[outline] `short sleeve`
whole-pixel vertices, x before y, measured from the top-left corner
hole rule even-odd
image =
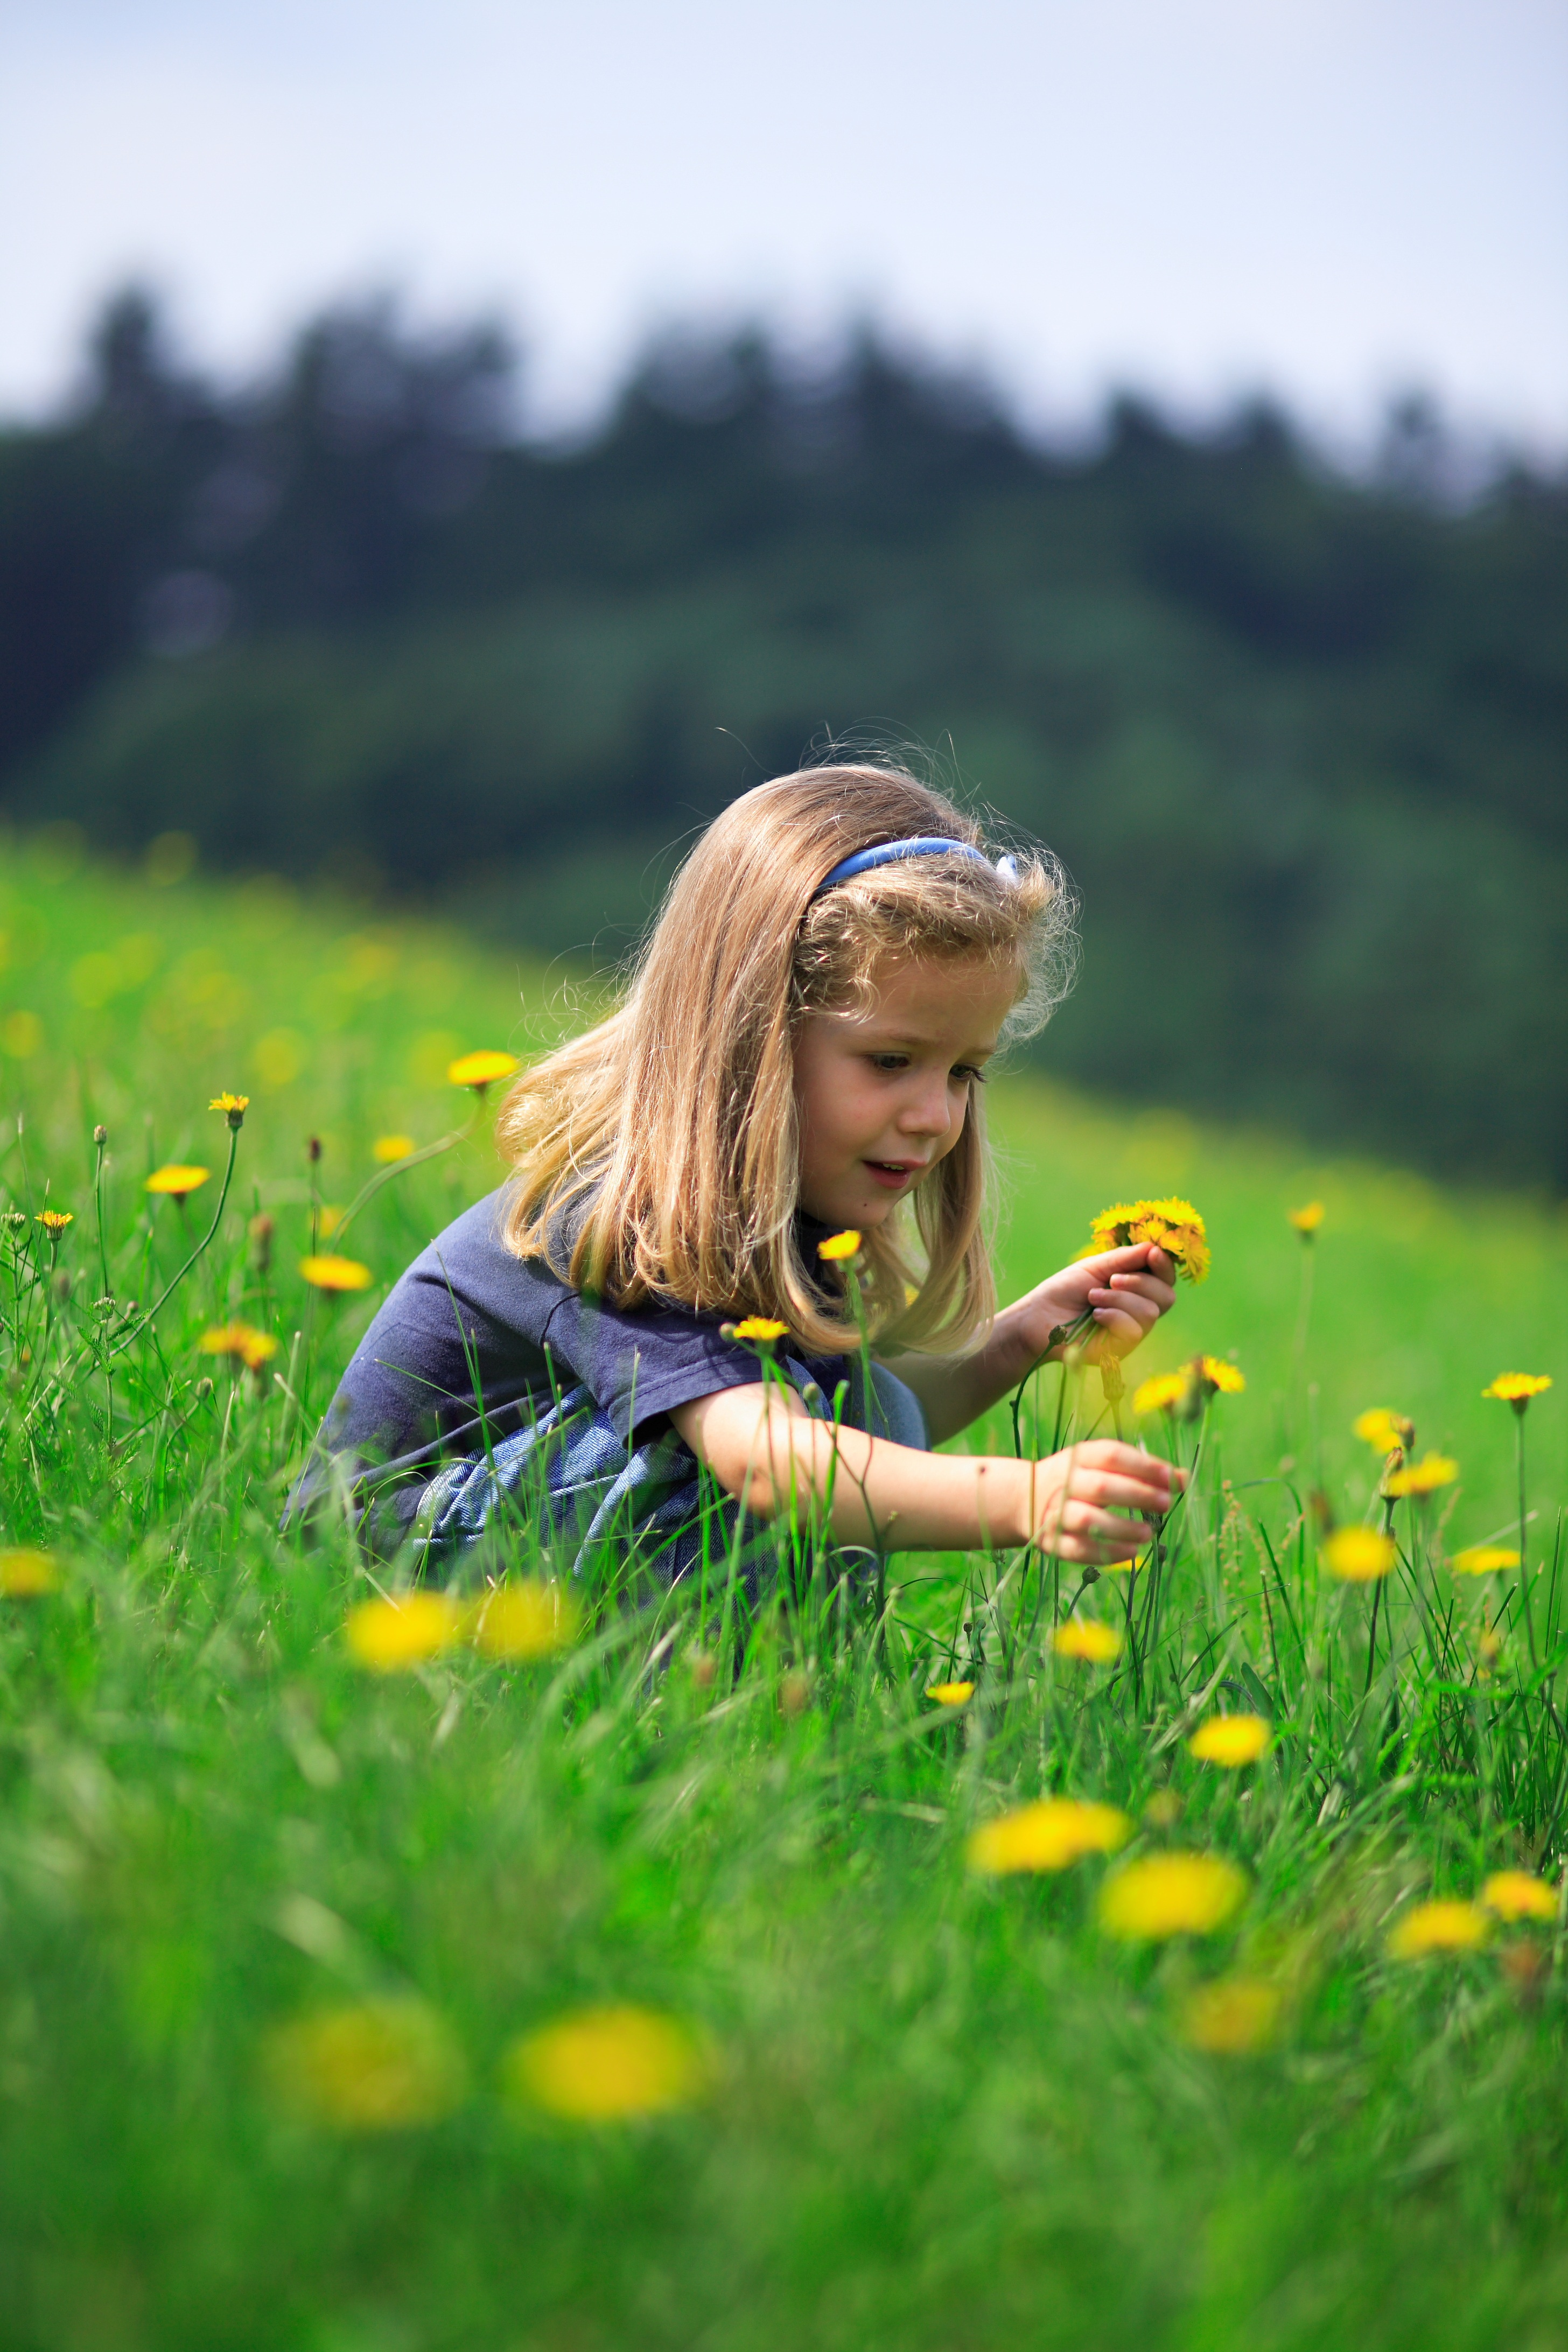
[[[552,1311],[542,1336],[553,1360],[574,1374],[611,1422],[618,1437],[628,1445],[634,1430],[687,1402],[721,1390],[755,1383],[762,1376],[756,1355],[741,1343],[722,1339],[719,1320],[677,1306],[619,1309],[569,1291]]]

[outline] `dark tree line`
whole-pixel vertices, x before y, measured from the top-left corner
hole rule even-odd
[[[1563,485],[1512,469],[1461,510],[1443,501],[1443,437],[1418,407],[1393,420],[1381,478],[1359,488],[1328,472],[1277,412],[1250,408],[1208,436],[1183,436],[1142,404],[1117,404],[1093,452],[1068,458],[1027,446],[980,386],[924,373],[863,338],[829,379],[800,379],[761,336],[650,351],[592,440],[553,451],[518,437],[512,352],[493,328],[418,337],[384,309],[331,314],[305,330],[273,380],[243,395],[220,392],[170,356],[153,305],[127,295],[101,320],[82,397],[53,425],[0,436],[0,801],[21,821],[71,814],[112,851],[178,826],[220,866],[319,872],[409,898],[459,899],[476,923],[547,948],[626,944],[679,836],[747,783],[832,740],[916,742],[1066,857],[1085,896],[1085,976],[1041,1050],[1055,1066],[1098,1083],[1357,1140],[1444,1167],[1568,1183],[1568,500]]]

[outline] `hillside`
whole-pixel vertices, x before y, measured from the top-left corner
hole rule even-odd
[[[52,1202],[86,1215],[93,1125],[108,1127],[107,1200],[114,1215],[130,1213],[143,1171],[163,1160],[212,1157],[208,1097],[228,1087],[252,1094],[236,1200],[279,1218],[283,1315],[300,1317],[303,1295],[286,1269],[310,1232],[313,1136],[318,1198],[341,1208],[374,1170],[372,1141],[389,1131],[426,1145],[467,1116],[444,1075],[453,1055],[481,1045],[532,1052],[590,1017],[595,997],[556,969],[476,945],[452,926],[366,921],[351,905],[275,883],[226,887],[191,879],[154,887],[47,850],[11,845],[0,890],[0,1178],[25,1200],[48,1181]],[[1363,1501],[1371,1463],[1351,1434],[1351,1419],[1372,1403],[1410,1413],[1426,1441],[1460,1457],[1465,1538],[1486,1537],[1509,1519],[1512,1458],[1510,1417],[1479,1395],[1500,1365],[1552,1370],[1568,1386],[1568,1226],[1520,1195],[1446,1190],[1399,1168],[1308,1155],[1261,1132],[1194,1122],[1177,1111],[1094,1101],[1024,1068],[998,1075],[986,1092],[1003,1172],[1003,1282],[1014,1293],[1077,1251],[1094,1211],[1114,1197],[1180,1188],[1206,1210],[1216,1270],[1150,1344],[1148,1370],[1162,1370],[1197,1349],[1237,1356],[1247,1380],[1248,1450],[1273,1472],[1281,1454]],[[324,1381],[397,1272],[436,1230],[502,1175],[481,1124],[459,1150],[395,1182],[366,1212],[355,1244],[373,1267],[375,1286],[335,1310]],[[1324,1202],[1310,1346],[1311,1412],[1294,1349],[1302,1250],[1284,1212],[1314,1196]],[[1568,1489],[1560,1414],[1541,1424],[1539,1468],[1549,1493]]]

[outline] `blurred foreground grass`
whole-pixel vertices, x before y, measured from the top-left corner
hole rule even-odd
[[[286,893],[106,876],[48,844],[7,852],[0,894],[0,1188],[29,1222],[7,1319],[30,1336],[8,1364],[0,1544],[43,1550],[55,1590],[0,1599],[0,2301],[5,2341],[31,2347],[789,2346],[1555,2346],[1568,2323],[1560,1853],[1564,1791],[1559,1554],[1568,1246],[1552,1213],[1076,1101],[1019,1077],[989,1092],[1010,1181],[1005,1256],[1015,1284],[1068,1255],[1108,1199],[1179,1187],[1207,1214],[1216,1263],[1137,1368],[1234,1352],[1248,1387],[1211,1408],[1188,1527],[1173,1539],[1167,1636],[1141,1653],[1144,1681],[1060,1654],[1054,1622],[1132,1628],[1124,1580],[1072,1599],[1029,1564],[899,1562],[887,1614],[854,1587],[761,1612],[739,1665],[692,1602],[537,1618],[531,1558],[510,1560],[525,1629],[397,1619],[407,1670],[377,1673],[344,1642],[344,1619],[373,1597],[345,1537],[282,1541],[277,1508],[314,1412],[385,1286],[433,1230],[500,1173],[480,1140],[389,1184],[353,1227],[375,1286],[338,1302],[312,1297],[293,1271],[313,1229],[373,1171],[377,1137],[433,1140],[454,1120],[446,1063],[470,1046],[530,1050],[581,1012],[538,971]],[[1396,1517],[1403,1557],[1371,1652],[1368,1589],[1318,1580],[1310,1486],[1343,1523],[1372,1518],[1378,1460],[1349,1431],[1367,1405],[1407,1412],[1460,1475]],[[111,1433],[91,1339],[98,1297],[150,1298],[206,1223],[203,1197],[146,1203],[145,1172],[170,1160],[223,1168],[222,1089],[251,1093],[230,1205],[215,1247],[117,1370]],[[1556,1375],[1530,1417],[1539,1668],[1495,1582],[1450,1576],[1447,1554],[1511,1530],[1514,1417],[1479,1391],[1505,1367]],[[1119,1937],[1100,1924],[1104,1879],[1172,1849],[1229,1862],[1245,1897],[1211,1932]],[[1046,1868],[1037,1823],[1010,1832],[1028,1865],[1002,1877],[965,1867],[971,1829],[1047,1793],[1109,1804],[1126,1851]],[[1258,1712],[1268,1752],[1234,1772],[1196,1759],[1187,1738],[1214,1711]],[[280,1340],[267,1377],[224,1376],[201,1331],[240,1312]],[[1453,1948],[1401,1959],[1388,1937],[1428,1894],[1466,1904]],[[1500,1867],[1523,1869],[1550,1916],[1507,1924],[1468,1902]],[[1325,1204],[1306,1354],[1297,1352],[1304,1247],[1284,1213],[1312,1196]],[[33,1221],[46,1203],[73,1215],[51,1256]],[[92,1128],[109,1129],[99,1256]],[[259,1212],[276,1225],[265,1272],[246,1225]],[[928,1701],[936,1676],[973,1682],[968,1700]]]

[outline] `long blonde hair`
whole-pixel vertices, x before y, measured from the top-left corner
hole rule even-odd
[[[858,1336],[822,1290],[823,1268],[804,1265],[794,1233],[800,1197],[793,1046],[807,1013],[870,1009],[877,969],[887,958],[1015,963],[1019,992],[1004,1036],[1026,1034],[1047,1018],[1071,979],[1073,903],[1059,867],[1040,851],[1016,852],[1011,874],[955,852],[887,863],[814,897],[826,874],[854,852],[889,840],[937,834],[985,848],[979,827],[939,793],[896,768],[828,765],[777,778],[742,794],[708,828],[677,875],[616,1013],[522,1073],[501,1106],[497,1139],[516,1170],[504,1240],[519,1257],[544,1256],[571,1283],[626,1307],[658,1299],[706,1310],[781,1317],[814,1352],[842,1352]],[[991,1317],[995,1297],[982,1217],[988,1158],[973,1080],[962,1139],[915,1191],[910,1208],[867,1235],[860,1268],[863,1298],[879,1343],[955,1348]]]

